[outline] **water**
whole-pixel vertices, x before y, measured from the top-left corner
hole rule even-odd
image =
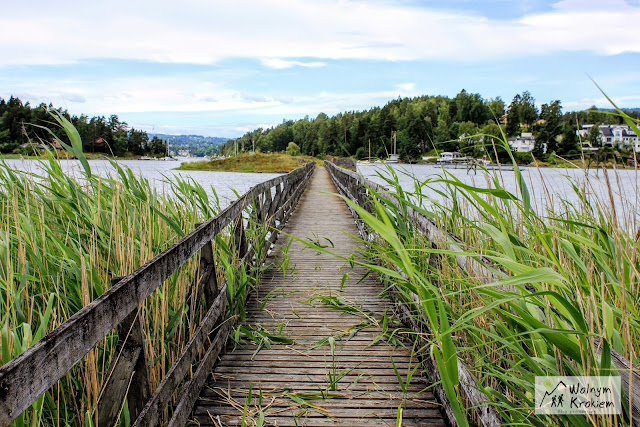
[[[588,171],[588,180],[584,170],[578,169],[544,168],[527,167],[521,171],[531,194],[531,204],[538,213],[544,213],[547,206],[552,205],[556,213],[561,212],[563,200],[577,205],[578,197],[573,189],[572,182],[584,189],[586,183],[586,191],[591,201],[599,200],[605,203],[609,211],[611,205],[605,177],[605,171],[593,169]],[[384,180],[377,175],[378,172],[386,174],[386,166],[392,167],[398,176],[400,184],[403,189],[411,192],[415,191],[413,176],[422,182],[428,179],[435,179],[445,173],[449,173],[466,184],[488,189],[490,182],[489,177],[482,171],[467,173],[466,169],[448,169],[438,165],[382,164],[366,164],[357,166],[360,173],[375,182],[385,185]],[[631,230],[637,230],[640,223],[638,208],[640,204],[640,193],[638,189],[640,182],[640,174],[633,170],[607,170],[617,217],[619,221]],[[496,173],[505,189],[515,195],[519,196],[514,171],[489,171]],[[424,190],[423,195],[442,201],[442,197],[435,192]],[[443,184],[432,184],[437,188],[442,188]]]
[[[203,161],[203,159],[189,158],[178,161],[165,161],[117,160],[119,165],[130,168],[133,172],[149,179],[159,191],[168,191],[167,178],[178,176],[185,178],[191,178],[203,187],[211,199],[215,191],[220,199],[220,207],[224,208],[237,198],[234,189],[240,196],[256,185],[260,183],[281,175],[274,173],[252,173],[205,171],[184,171],[174,170],[184,161]],[[4,161],[14,169],[36,172],[40,171],[39,160],[8,159]],[[114,169],[108,160],[89,160],[89,164],[93,173],[103,176],[114,175]],[[65,172],[72,175],[81,169],[80,162],[76,160],[61,160],[60,162]]]
[[[216,191],[220,199],[222,209],[237,198],[234,191],[243,194],[255,185],[280,175],[281,174],[201,171],[173,171],[181,162],[160,161],[118,160],[119,164],[126,167],[148,179],[160,190],[168,189],[166,180],[174,176],[189,177],[200,183],[211,198]],[[547,205],[552,204],[556,210],[561,207],[562,200],[577,204],[578,198],[573,190],[572,181],[583,187],[587,181],[584,171],[579,169],[537,168],[528,167],[521,170],[531,194],[533,208],[542,213]],[[439,165],[379,164],[358,165],[359,172],[373,181],[385,185],[384,180],[377,176],[377,172],[385,173],[387,165],[392,167],[397,173],[401,186],[408,191],[414,191],[414,176],[421,181],[436,178],[446,172],[456,177],[466,184],[486,188],[490,185],[488,178],[483,172],[469,173],[464,169],[444,169]],[[640,177],[634,170],[608,170],[616,212],[619,220],[624,221],[631,230],[637,230],[640,223],[640,217],[637,211],[640,204],[640,193],[638,189]],[[598,199],[610,205],[607,187],[603,170],[589,170],[588,175],[588,184],[586,190],[592,200]],[[504,188],[515,195],[519,195],[513,171],[494,171],[500,178]],[[113,173],[114,169],[108,160],[89,160],[93,172],[105,176]],[[12,168],[33,171],[38,171],[38,160],[17,160],[9,159],[5,162]],[[62,167],[71,174],[80,169],[80,163],[75,160],[61,160]],[[422,191],[426,197],[442,198],[434,192]],[[188,158],[181,161],[197,161],[202,159]],[[434,184],[436,188],[443,184]]]

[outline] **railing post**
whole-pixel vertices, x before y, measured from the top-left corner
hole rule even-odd
[[[238,254],[239,259],[243,258],[247,252],[247,242],[244,228],[243,217],[243,211],[241,211],[233,224],[233,231],[234,247]]]
[[[191,297],[187,297],[186,304],[189,305],[189,318],[191,319],[199,303],[201,296],[204,295],[206,308],[208,309],[218,295],[218,285],[212,241],[206,243],[200,251],[200,260],[196,276],[193,283],[192,288],[195,292],[194,300],[190,301]],[[196,228],[202,224],[197,223]]]
[[[126,317],[118,326],[118,341],[111,359],[110,365],[107,371],[107,379],[103,388],[98,406],[98,427],[113,426],[117,420],[126,394],[131,419],[136,420],[150,396],[149,376],[144,346],[144,335],[138,307]],[[123,278],[119,277],[111,279],[111,287]]]
[[[269,210],[269,217],[273,216],[279,207],[280,203],[281,193],[281,184],[277,184],[275,187],[275,194]]]
[[[267,188],[263,194],[264,196],[264,202],[262,206],[261,213],[261,219],[263,223],[265,221],[269,218],[270,214],[269,214],[271,207],[273,203],[271,188]]]
[[[207,309],[210,308],[218,295],[218,286],[212,242],[208,242],[201,250],[200,267],[200,271],[208,271],[208,277],[202,277],[200,282],[205,298]]]

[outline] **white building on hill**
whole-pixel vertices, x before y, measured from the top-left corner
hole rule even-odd
[[[633,149],[637,152],[640,152],[640,140],[638,136],[628,125],[599,125],[600,135],[602,145],[614,147],[618,146],[627,149]],[[585,142],[589,147],[588,136],[590,131],[594,124],[584,124],[582,128],[576,131],[577,135],[581,138],[584,147]]]
[[[513,152],[529,152],[533,151],[535,144],[535,137],[529,132],[522,132],[521,136],[509,138],[507,140]]]

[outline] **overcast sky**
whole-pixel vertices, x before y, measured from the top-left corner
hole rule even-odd
[[[73,114],[104,115],[115,113],[131,125],[148,131],[233,137],[255,128],[279,123],[284,120],[384,105],[390,98],[439,94],[453,97],[462,89],[490,98],[500,96],[508,104],[515,94],[529,89],[539,105],[559,98],[566,111],[607,105],[589,75],[622,107],[640,107],[640,0],[398,0],[285,0],[215,1],[211,0],[153,1],[112,0],[108,2],[23,0],[3,2],[0,17],[0,97],[17,96],[36,105],[43,102],[66,108]]]

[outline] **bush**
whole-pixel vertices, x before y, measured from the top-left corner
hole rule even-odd
[[[518,164],[529,164],[533,162],[534,160],[531,152],[513,152],[513,155],[515,159]]]
[[[300,147],[294,142],[290,142],[287,147],[286,150],[286,154],[290,155],[291,156],[296,156],[300,154]]]

